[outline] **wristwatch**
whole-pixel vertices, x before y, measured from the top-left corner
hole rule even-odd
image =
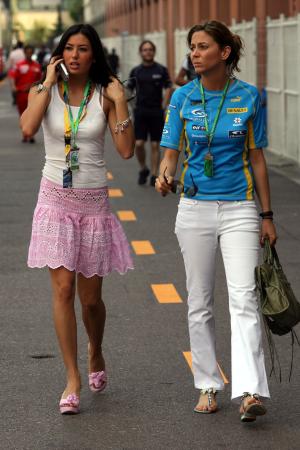
[[[45,91],[49,92],[50,89],[46,86],[43,84],[41,83],[37,85],[37,90],[36,88],[37,93],[41,93],[39,92]]]

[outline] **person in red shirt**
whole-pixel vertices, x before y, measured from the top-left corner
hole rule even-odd
[[[17,63],[24,59],[25,55],[23,47],[24,45],[22,41],[18,41],[13,49],[10,53],[8,59],[6,63],[6,67],[12,95],[13,100],[11,104],[16,105],[16,93],[14,87],[14,80],[15,70]]]
[[[25,55],[25,59],[19,62],[16,66],[14,76],[14,86],[16,93],[16,102],[17,106],[20,116],[27,107],[28,99],[28,95],[30,88],[32,84],[38,82],[41,78],[42,74],[40,65],[36,62],[32,60],[34,49],[31,45],[26,45],[24,49]],[[35,142],[33,136],[25,136],[23,133],[23,142]]]

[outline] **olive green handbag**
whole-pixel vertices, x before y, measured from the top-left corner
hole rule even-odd
[[[276,335],[284,335],[291,332],[292,342],[292,352],[291,371],[293,360],[293,347],[295,339],[300,343],[293,328],[300,322],[300,305],[295,296],[290,284],[287,279],[284,273],[275,248],[270,246],[269,240],[265,240],[263,256],[263,263],[255,268],[255,275],[256,285],[259,293],[261,304],[261,310],[263,317],[271,355],[272,365],[272,369],[271,374],[274,369],[275,356],[279,364],[278,357],[270,331]]]
[[[292,289],[284,273],[275,248],[270,246],[269,240],[266,240],[264,247],[263,264],[255,268],[255,273],[256,283],[260,296],[262,313],[267,322],[268,326],[273,334],[283,335],[291,331],[294,326],[300,321],[300,305],[296,298]]]

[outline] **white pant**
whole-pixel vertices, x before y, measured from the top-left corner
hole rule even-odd
[[[216,201],[201,201],[182,198],[179,205],[175,229],[184,260],[187,281],[188,299],[188,318],[195,387],[201,389],[212,387],[221,390],[225,387],[217,365],[215,343],[215,327],[213,313],[213,293],[214,289],[216,253],[219,243],[222,254],[228,288],[231,322],[232,387],[232,398],[240,397],[244,392],[256,393],[269,398],[269,393],[265,369],[260,320],[255,286],[254,269],[258,263],[259,247],[259,221],[255,201],[245,201],[224,202]]]

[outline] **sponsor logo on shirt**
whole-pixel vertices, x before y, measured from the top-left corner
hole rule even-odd
[[[239,114],[248,112],[248,108],[246,107],[243,107],[239,108],[227,108],[227,113],[230,114]]]
[[[239,96],[237,96],[233,98],[229,101],[234,102],[240,102],[241,101],[241,97]]]
[[[193,109],[191,112],[193,115],[199,118],[203,118],[208,115],[201,109],[196,108],[198,109]]]
[[[192,106],[193,105],[202,104],[202,100],[200,99],[198,100],[193,100],[195,101],[191,100],[190,102]]]
[[[199,125],[193,124],[192,126],[192,130],[197,131],[201,131],[199,130],[204,131],[206,130],[205,126],[201,125]]]
[[[165,125],[163,130],[162,133],[162,140],[170,139],[171,135],[171,132],[170,127]]]
[[[26,74],[29,70],[29,65],[21,65],[19,68],[20,73],[22,74]]]
[[[207,138],[205,134],[198,134],[192,133],[192,137],[195,138],[201,139],[204,140],[204,139],[206,140]]]
[[[160,74],[153,74],[152,77],[154,79],[161,79],[162,77],[162,75]]]
[[[240,138],[246,135],[247,134],[247,130],[232,130],[228,132],[228,136],[230,139],[235,138]]]
[[[170,104],[169,104],[169,108],[176,109],[178,108],[174,105]]]
[[[238,127],[236,126],[241,126],[242,124],[242,119],[239,117],[235,117],[233,121],[233,126]]]

